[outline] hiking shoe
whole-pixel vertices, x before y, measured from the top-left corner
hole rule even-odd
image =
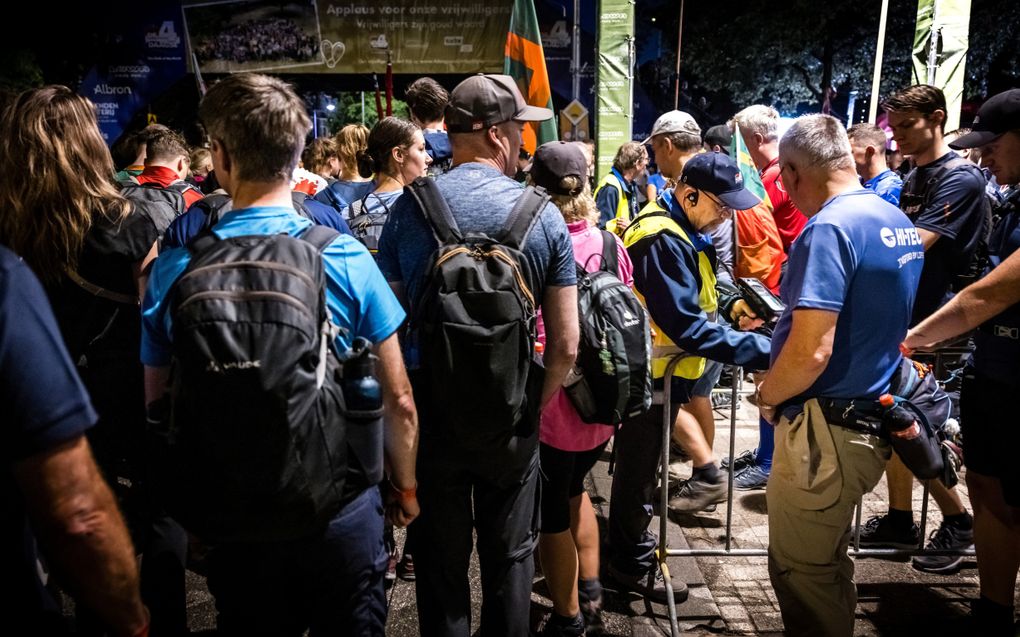
[[[757,460],[755,450],[747,450],[738,455],[734,462],[731,470],[738,473],[745,468],[755,464]],[[731,460],[728,455],[721,460],[720,465],[720,469],[730,469]]]
[[[895,529],[891,523],[888,515],[873,517],[866,521],[860,533],[860,546],[872,548],[896,548],[909,549],[916,548],[920,543],[920,531],[918,525],[912,522],[909,529]]]
[[[598,599],[579,601],[580,612],[583,619],[585,628],[584,633],[586,635],[592,637],[604,634],[605,628],[601,613],[603,602],[602,595],[597,598]]]
[[[608,570],[610,577],[624,590],[636,593],[653,602],[663,604],[667,603],[665,584],[660,569],[656,566],[646,573],[638,575],[632,575],[619,571],[610,563]],[[688,589],[686,584],[674,578],[672,582],[674,603],[682,603],[688,599]]]
[[[708,506],[726,501],[728,488],[724,481],[714,484],[692,478],[678,483],[675,490],[671,489],[668,505],[669,511],[675,513],[691,513],[705,510]]]
[[[734,477],[734,488],[737,490],[746,491],[762,489],[766,487],[770,471],[762,468],[759,464],[752,464],[739,471]]]
[[[415,581],[416,578],[413,558],[411,554],[405,552],[396,567],[396,573],[399,578],[405,581]]]
[[[929,536],[929,542],[924,546],[925,550],[962,550],[971,548],[973,544],[973,529],[963,529],[943,521],[938,529],[933,531]],[[920,555],[912,557],[912,564],[915,569],[927,572],[946,574],[954,573],[958,570],[963,560],[963,556],[941,555]]]

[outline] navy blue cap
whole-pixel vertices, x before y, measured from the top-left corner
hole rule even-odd
[[[588,169],[586,158],[579,146],[573,142],[553,141],[542,145],[536,149],[530,171],[530,175],[535,183],[552,193],[575,196],[583,189],[583,180],[587,177]],[[574,176],[582,179],[582,186],[574,191],[565,191],[559,186],[563,177]]]
[[[961,149],[979,147],[991,142],[1003,134],[1016,129],[1020,129],[1020,89],[1011,89],[996,95],[989,99],[981,106],[972,126],[972,132],[962,136],[949,144],[950,148]]]
[[[716,152],[707,152],[696,155],[687,161],[683,168],[680,181],[698,190],[707,192],[717,197],[726,206],[735,210],[746,210],[752,208],[761,202],[759,198],[744,187],[743,178],[735,161],[727,155]]]

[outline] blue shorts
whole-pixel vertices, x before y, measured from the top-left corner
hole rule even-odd
[[[697,397],[709,397],[713,389],[718,382],[725,364],[707,359],[704,371],[702,375],[695,383],[692,390],[692,396]]]

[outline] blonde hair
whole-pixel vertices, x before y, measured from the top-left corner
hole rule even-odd
[[[560,194],[549,192],[551,201],[560,211],[566,223],[571,223],[582,220],[588,221],[591,226],[598,222],[599,213],[596,203],[592,196],[588,180],[582,177],[572,176],[566,176],[561,179],[558,185],[560,190],[571,191],[580,190],[577,195]],[[535,184],[530,175],[527,180],[527,184]]]
[[[0,183],[0,241],[22,256],[44,283],[56,283],[68,269],[76,269],[85,238],[98,215],[105,215],[116,221],[130,213],[131,205],[119,192],[113,181],[114,169],[112,158],[98,127],[93,103],[64,86],[52,85],[22,92],[6,107],[0,120],[0,137],[6,141],[0,153],[0,174],[7,175]]]
[[[362,124],[350,124],[343,127],[335,136],[337,151],[343,170],[343,175],[359,175],[357,158],[359,151],[366,151],[370,130]]]

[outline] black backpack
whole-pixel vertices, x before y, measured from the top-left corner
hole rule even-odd
[[[293,540],[321,532],[342,506],[348,465],[347,418],[333,344],[337,329],[330,319],[325,298],[326,277],[320,252],[338,235],[335,230],[313,225],[298,238],[284,234],[243,236],[219,240],[212,232],[203,232],[187,245],[192,259],[169,293],[174,355],[169,419],[157,427],[150,422],[159,487],[167,511],[193,534],[209,542]]]
[[[201,209],[206,217],[203,228],[210,229],[218,223],[222,215],[232,210],[232,199],[228,194],[216,193],[207,195],[192,206]],[[296,212],[301,216],[310,220],[314,220],[310,211],[305,203],[308,197],[305,193],[298,191],[292,191],[292,203]]]
[[[507,444],[513,435],[531,435],[536,425],[544,372],[535,358],[537,304],[524,271],[522,247],[531,229],[550,198],[542,188],[527,188],[515,204],[502,229],[493,237],[460,231],[443,196],[430,178],[420,177],[405,188],[406,195],[414,198],[432,227],[439,245],[426,268],[420,293],[412,307],[409,325],[410,337],[420,345],[422,389],[445,435],[464,449],[489,449]]]
[[[158,227],[166,228],[177,217],[185,213],[187,207],[183,192],[190,190],[200,191],[181,179],[163,187],[153,183],[141,184],[134,180],[120,182],[120,193],[128,199],[145,207],[156,222]]]
[[[617,425],[648,410],[652,399],[651,352],[651,331],[647,313],[631,289],[617,277],[617,243],[612,233],[602,230],[603,242],[600,270],[588,273],[581,264],[577,264],[580,337],[575,367],[565,383],[565,392],[584,422]]]
[[[390,210],[385,201],[374,192],[370,192],[361,199],[350,203],[348,223],[354,236],[369,249],[374,256],[378,251],[378,247],[383,228],[389,216]],[[382,206],[383,212],[369,212],[367,202],[369,197],[375,197]]]

